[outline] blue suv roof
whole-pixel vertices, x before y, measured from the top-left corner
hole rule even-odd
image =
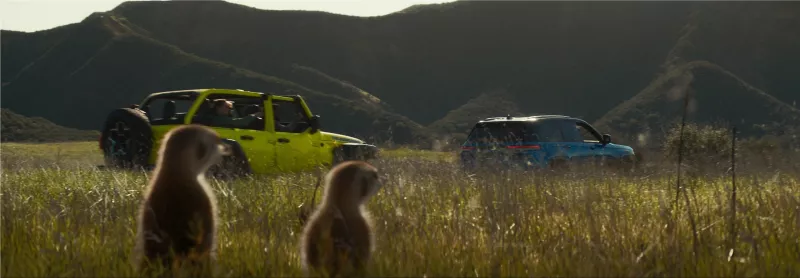
[[[513,121],[534,121],[546,119],[561,119],[580,120],[573,117],[561,115],[531,115],[533,116],[514,117],[510,116],[502,117],[492,117],[484,119],[479,121],[479,123],[484,122],[490,122]]]

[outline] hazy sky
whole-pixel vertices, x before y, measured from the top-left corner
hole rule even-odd
[[[110,0],[0,0],[0,29],[20,31],[38,31],[80,21],[93,12],[110,10],[124,1]],[[370,16],[383,15],[401,10],[411,5],[418,4],[451,2],[454,0],[226,0],[226,1],[245,5],[260,9],[279,10],[309,10],[324,11],[341,14],[360,16]]]

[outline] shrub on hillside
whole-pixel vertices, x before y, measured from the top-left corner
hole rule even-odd
[[[701,168],[705,168],[712,165],[717,165],[721,162],[727,162],[731,152],[731,134],[729,129],[706,125],[690,124],[686,124],[684,128],[682,137],[683,147],[681,151],[683,158],[683,162],[694,167]],[[681,139],[680,126],[678,125],[669,130],[663,147],[666,156],[670,159],[677,159],[679,154]]]
[[[741,156],[750,166],[751,169],[759,171],[770,170],[796,170],[800,156],[800,151],[796,142],[796,135],[792,134],[776,135],[772,134],[768,134],[757,138],[747,138],[737,142],[737,156]]]

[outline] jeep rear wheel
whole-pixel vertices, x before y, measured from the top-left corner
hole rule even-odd
[[[145,115],[130,108],[121,108],[113,111],[108,116],[103,128],[100,141],[100,146],[103,151],[106,166],[112,168],[129,169],[143,167],[147,166],[153,141],[149,122]]]

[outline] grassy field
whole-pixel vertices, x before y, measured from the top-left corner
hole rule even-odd
[[[386,186],[368,205],[375,220],[377,245],[369,270],[371,276],[633,276],[637,277],[718,276],[800,277],[800,182],[794,173],[771,172],[760,175],[742,175],[738,180],[736,222],[730,222],[730,178],[726,176],[685,180],[690,189],[675,209],[674,175],[654,173],[621,177],[610,174],[565,174],[561,175],[519,174],[468,175],[459,170],[453,162],[454,154],[406,150],[387,151],[375,164],[386,178]],[[134,277],[129,260],[135,229],[135,215],[148,174],[95,170],[102,160],[94,142],[33,145],[2,143],[2,277]],[[296,222],[297,206],[310,199],[317,176],[309,173],[252,178],[230,182],[211,181],[217,195],[221,221],[218,241],[220,276],[301,276],[297,245],[302,227]],[[729,246],[732,226],[736,236],[733,254]]]

